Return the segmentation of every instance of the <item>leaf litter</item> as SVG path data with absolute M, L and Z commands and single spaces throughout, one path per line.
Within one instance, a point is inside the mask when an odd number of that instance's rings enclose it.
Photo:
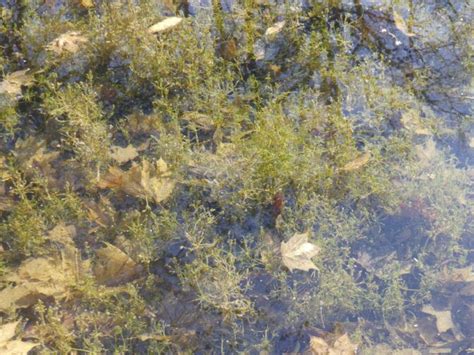
M 16 329 L 20 323 L 20 321 L 15 321 L 1 325 L 0 326 L 0 353 L 5 355 L 10 354 L 27 354 L 29 351 L 38 346 L 42 344 L 39 343 L 22 341 L 21 339 L 14 339 L 16 334 Z
M 103 189 L 110 188 L 118 190 L 135 197 L 145 199 L 150 199 L 156 203 L 160 203 L 170 197 L 175 186 L 175 181 L 172 177 L 167 164 L 163 159 L 159 159 L 155 164 L 151 163 L 146 160 L 142 161 L 141 164 L 134 163 L 130 169 L 126 171 L 114 166 L 110 168 L 105 176 L 98 182 L 98 187 Z
M 110 150 L 110 157 L 118 163 L 121 164 L 125 163 L 134 159 L 138 156 L 138 150 L 132 145 L 128 145 L 127 147 L 113 146 Z
M 308 242 L 309 232 L 307 232 L 300 234 L 296 234 L 286 242 L 282 242 L 280 248 L 283 264 L 291 271 L 297 269 L 305 271 L 308 271 L 312 269 L 318 270 L 317 266 L 310 259 L 319 254 L 321 249 L 317 246 Z
M 5 312 L 19 308 L 25 308 L 33 305 L 40 299 L 47 297 L 52 297 L 58 300 L 67 298 L 69 286 L 73 284 L 79 277 L 79 276 L 89 272 L 89 262 L 82 260 L 79 253 L 74 244 L 73 238 L 76 236 L 76 228 L 71 225 L 67 225 L 60 223 L 49 232 L 46 239 L 55 244 L 55 249 L 59 251 L 56 255 L 33 258 L 29 258 L 23 261 L 18 268 L 12 270 L 4 276 L 4 281 L 10 283 L 7 287 L 0 291 L 0 311 Z
M 6 75 L 0 83 L 0 94 L 4 94 L 18 98 L 22 97 L 22 87 L 31 86 L 34 82 L 33 76 L 29 73 L 29 69 L 22 70 L 16 71 Z
M 165 32 L 174 28 L 179 25 L 182 21 L 183 19 L 180 17 L 175 17 L 177 16 L 173 17 L 169 17 L 155 24 L 148 28 L 148 32 L 151 34 L 156 34 L 160 33 Z
M 46 47 L 47 50 L 52 52 L 57 55 L 63 55 L 68 53 L 73 54 L 77 53 L 84 44 L 88 42 L 88 40 L 81 32 L 77 31 L 69 31 L 60 35 L 49 43 Z
M 96 262 L 93 271 L 98 283 L 108 286 L 117 286 L 131 281 L 139 277 L 143 271 L 143 267 L 131 259 L 128 255 L 118 248 L 111 244 L 106 243 L 106 246 L 96 251 Z
M 313 355 L 355 355 L 357 350 L 358 346 L 352 342 L 348 335 L 346 334 L 341 335 L 334 340 L 326 339 L 322 337 L 312 336 L 310 338 L 310 353 Z

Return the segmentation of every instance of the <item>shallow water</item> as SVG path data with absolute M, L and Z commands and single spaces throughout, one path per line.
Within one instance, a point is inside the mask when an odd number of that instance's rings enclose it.
M 10 204 L 2 210 L 2 247 L 8 271 L 16 272 L 23 261 L 51 254 L 61 242 L 47 239 L 38 250 L 32 243 L 19 244 L 25 200 L 30 214 L 44 216 L 43 235 L 59 222 L 75 225 L 78 231 L 72 240 L 80 259 L 96 262 L 103 242 L 111 243 L 140 266 L 140 274 L 115 289 L 98 283 L 93 274 L 69 298 L 40 294 L 37 298 L 57 315 L 38 316 L 36 300 L 9 313 L 9 320 L 25 317 L 29 337 L 42 340 L 41 351 L 59 351 L 53 329 L 64 329 L 71 334 L 63 343 L 77 350 L 137 353 L 328 353 L 329 349 L 341 353 L 381 354 L 394 352 L 467 354 L 474 348 L 473 253 L 473 192 L 474 126 L 472 120 L 472 4 L 467 1 L 434 1 L 250 2 L 191 0 L 180 7 L 158 2 L 153 8 L 161 15 L 190 15 L 178 41 L 172 38 L 179 30 L 169 31 L 159 45 L 136 35 L 140 25 L 113 38 L 113 26 L 123 26 L 120 11 L 129 15 L 133 10 L 98 3 L 87 10 L 60 1 L 26 5 L 0 3 L 13 12 L 2 35 L 5 73 L 30 67 L 47 81 L 57 81 L 58 89 L 40 81 L 14 106 L 20 120 L 13 135 L 2 125 L 2 154 L 25 180 L 24 192 L 12 172 L 5 173 L 2 197 Z M 56 36 L 34 33 L 34 23 L 45 26 L 52 15 L 58 15 L 59 27 L 94 31 L 98 47 L 51 65 L 42 45 Z M 106 126 L 72 122 L 76 109 L 63 110 L 46 101 L 68 87 L 82 84 L 93 86 L 95 100 L 99 102 Z M 303 232 L 321 251 L 298 270 L 282 264 L 282 243 Z M 173 193 L 162 200 L 153 195 L 154 170 L 126 175 L 145 161 L 159 159 L 169 161 L 174 176 Z M 122 162 L 92 160 L 103 151 L 129 144 L 139 148 L 137 155 Z M 28 152 L 37 140 L 45 141 L 45 152 L 59 152 L 47 162 Z M 88 208 L 87 217 L 74 210 L 65 199 L 70 193 Z M 219 63 L 219 75 L 198 67 L 207 60 Z M 264 34 L 269 24 L 287 21 L 275 35 Z M 87 129 L 99 132 L 88 143 L 95 149 L 83 150 Z M 111 48 L 100 62 L 93 59 L 108 44 Z M 201 77 L 223 75 L 212 82 L 201 84 Z M 196 83 L 196 96 L 184 86 L 189 82 Z M 107 168 L 112 165 L 124 170 L 114 176 Z M 104 25 L 100 21 L 110 13 L 114 14 Z M 42 188 L 35 173 L 47 181 Z M 189 52 L 197 57 L 179 61 Z M 352 340 L 341 345 L 345 333 Z M 115 326 L 101 324 L 101 317 Z M 18 35 L 10 24 L 18 23 Z

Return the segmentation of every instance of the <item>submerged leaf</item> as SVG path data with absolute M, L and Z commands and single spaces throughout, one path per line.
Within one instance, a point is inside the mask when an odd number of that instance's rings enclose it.
M 159 203 L 167 199 L 171 194 L 175 186 L 175 182 L 172 178 L 165 161 L 161 159 L 153 165 L 147 161 L 143 161 L 141 165 L 135 163 L 128 171 L 124 171 L 116 167 L 111 167 L 107 173 L 98 184 L 98 188 L 115 188 L 135 197 L 146 199 L 151 198 L 155 203 Z
M 108 286 L 115 286 L 134 280 L 140 275 L 143 270 L 142 266 L 137 264 L 126 254 L 121 250 L 111 244 L 106 243 L 105 247 L 96 251 L 96 263 L 93 270 L 98 283 Z
M 298 269 L 308 271 L 311 269 L 317 269 L 316 265 L 310 260 L 320 252 L 320 248 L 317 246 L 308 242 L 308 232 L 301 234 L 296 234 L 287 242 L 282 242 L 280 248 L 283 264 L 291 270 Z
M 363 167 L 369 162 L 371 157 L 371 153 L 369 152 L 365 152 L 365 153 L 361 155 L 354 160 L 344 165 L 340 170 L 346 172 L 357 170 Z
M 411 132 L 412 132 L 418 135 L 432 135 L 431 131 L 423 126 L 418 113 L 417 112 L 413 110 L 409 110 L 409 111 L 403 113 L 401 118 L 401 122 L 404 128 Z
M 62 298 L 66 296 L 67 287 L 70 281 L 74 279 L 76 271 L 72 264 L 75 261 L 65 262 L 51 258 L 32 258 L 24 261 L 18 269 L 5 277 L 6 281 L 15 282 L 17 286 L 10 286 L 0 291 L 0 311 L 7 311 L 12 309 L 28 307 L 32 305 L 42 297 L 49 297 Z
M 14 321 L 16 322 L 11 322 L 0 326 L 0 344 L 1 344 L 13 338 L 15 335 L 16 328 L 20 322 L 18 321 Z
M 393 16 L 395 25 L 399 31 L 400 31 L 404 34 L 409 37 L 415 36 L 415 34 L 410 32 L 409 31 L 405 21 L 402 16 L 395 11 L 393 11 Z
M 447 331 L 450 329 L 454 328 L 454 324 L 452 320 L 451 313 L 451 311 L 438 311 L 434 309 L 431 305 L 426 305 L 422 307 L 422 312 L 429 314 L 435 317 L 436 319 L 436 325 L 439 332 L 442 333 Z
M 287 22 L 285 20 L 277 22 L 270 27 L 265 31 L 265 36 L 270 37 L 275 35 L 281 32 L 283 29 L 286 23 Z
M 439 153 L 438 152 L 435 141 L 431 138 L 426 142 L 426 143 L 418 145 L 415 146 L 415 151 L 419 159 L 423 166 L 424 165 L 429 166 L 431 161 L 435 158 L 436 158 Z
M 352 355 L 356 354 L 357 345 L 353 344 L 348 335 L 344 334 L 337 338 L 331 346 L 326 340 L 320 337 L 312 336 L 310 338 L 310 349 L 312 355 Z
M 16 328 L 20 322 L 16 321 L 14 322 L 8 323 L 0 326 L 0 353 L 5 355 L 10 354 L 26 354 L 32 349 L 41 344 L 30 342 L 26 342 L 19 340 L 12 340 L 15 336 L 15 332 Z
M 180 17 L 169 17 L 155 24 L 148 28 L 148 32 L 152 34 L 155 34 L 167 31 L 175 27 L 181 23 L 183 19 Z
M 28 86 L 32 85 L 34 80 L 32 75 L 28 74 L 29 69 L 24 70 L 16 71 L 5 76 L 2 82 L 0 82 L 0 94 L 5 94 L 10 95 L 16 97 L 21 97 L 21 90 L 22 86 Z
M 53 52 L 57 55 L 61 55 L 68 52 L 73 54 L 77 52 L 84 43 L 88 42 L 88 39 L 79 32 L 77 31 L 69 31 L 63 34 L 62 34 L 52 41 L 46 46 L 46 49 Z
M 138 152 L 136 148 L 132 145 L 128 145 L 128 146 L 124 148 L 119 146 L 115 146 L 111 147 L 110 152 L 110 157 L 116 161 L 120 164 L 122 164 L 134 159 L 138 156 Z
M 93 0 L 80 0 L 80 5 L 85 8 L 89 9 L 94 7 L 95 5 Z

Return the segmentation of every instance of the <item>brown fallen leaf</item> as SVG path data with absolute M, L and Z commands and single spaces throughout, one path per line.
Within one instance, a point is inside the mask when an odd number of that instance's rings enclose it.
M 110 157 L 120 164 L 122 164 L 134 159 L 138 156 L 138 152 L 136 148 L 132 145 L 128 145 L 128 146 L 124 148 L 119 146 L 115 146 L 111 147 L 110 152 Z
M 451 313 L 451 311 L 438 311 L 434 309 L 431 305 L 424 305 L 422 309 L 422 312 L 426 313 L 435 317 L 436 319 L 436 325 L 439 332 L 442 333 L 454 328 L 454 324 L 452 320 Z
M 265 31 L 265 35 L 266 37 L 270 37 L 274 36 L 282 31 L 286 23 L 284 20 L 282 21 L 277 22 L 270 27 Z
M 33 76 L 30 74 L 28 74 L 29 69 L 25 69 L 27 70 L 22 70 L 13 72 L 9 74 L 4 77 L 3 81 L 0 82 L 0 94 L 4 94 L 12 96 L 17 98 L 21 97 L 22 92 L 21 90 L 22 86 L 29 86 L 33 84 L 34 80 Z
M 88 42 L 88 39 L 79 32 L 77 31 L 69 31 L 62 34 L 52 41 L 46 46 L 46 49 L 53 52 L 57 55 L 61 55 L 67 53 L 71 53 L 73 54 L 79 51 L 80 47 L 84 44 Z
M 40 176 L 46 179 L 50 188 L 58 187 L 58 182 L 55 178 L 56 172 L 52 165 L 52 164 L 59 156 L 61 152 L 55 151 L 49 151 L 45 140 L 41 138 L 31 136 L 23 140 L 18 140 L 16 144 L 14 154 L 20 166 L 23 173 L 30 178 Z
M 401 118 L 401 122 L 403 126 L 405 129 L 418 135 L 432 135 L 432 132 L 428 129 L 424 127 L 417 112 L 413 110 L 410 110 L 403 113 Z
M 215 123 L 213 119 L 208 115 L 203 114 L 198 112 L 187 112 L 182 116 L 182 120 L 186 121 L 190 127 L 190 128 L 195 129 L 199 129 L 205 131 L 211 131 L 216 128 L 215 127 Z
M 343 335 L 337 338 L 331 346 L 324 338 L 313 336 L 310 337 L 310 349 L 312 355 L 355 355 L 357 350 L 357 345 L 353 344 L 347 334 L 343 334 Z
M 25 342 L 21 340 L 14 340 L 16 328 L 20 322 L 16 321 L 14 322 L 8 323 L 0 326 L 0 353 L 5 355 L 22 354 L 26 354 L 32 349 L 41 344 L 32 342 Z
M 95 223 L 99 226 L 104 227 L 110 226 L 114 220 L 114 209 L 110 201 L 104 196 L 100 196 L 99 202 L 91 201 L 86 201 L 85 206 L 87 210 L 87 214 L 90 221 Z
M 11 322 L 6 324 L 0 325 L 0 344 L 1 344 L 11 339 L 15 336 L 16 328 L 20 322 L 21 321 L 14 321 L 16 322 Z
M 430 162 L 436 158 L 439 154 L 438 150 L 437 150 L 435 141 L 431 138 L 424 143 L 425 144 L 420 144 L 415 146 L 415 150 L 416 154 L 420 161 L 421 165 L 425 167 L 429 167 L 431 164 Z
M 85 8 L 88 9 L 90 9 L 94 7 L 95 5 L 93 0 L 80 0 L 80 5 Z
M 2 180 L 1 182 L 2 177 L 0 171 L 0 211 L 8 211 L 12 210 L 15 204 L 15 200 L 14 200 L 13 196 L 12 196 L 8 194 L 8 190 L 5 185 L 5 184 Z
M 346 164 L 341 168 L 338 170 L 342 171 L 347 172 L 358 170 L 363 167 L 369 162 L 371 157 L 371 153 L 369 152 L 365 152 L 354 160 Z
M 63 244 L 64 245 L 74 246 L 74 242 L 73 239 L 77 233 L 75 225 L 67 225 L 62 222 L 57 225 L 51 230 L 49 232 L 47 238 L 48 240 Z
M 106 246 L 96 251 L 96 263 L 93 270 L 95 276 L 98 283 L 108 286 L 115 286 L 129 282 L 139 277 L 143 270 L 143 266 L 139 265 L 120 249 L 106 242 Z
M 152 199 L 155 203 L 159 203 L 167 199 L 171 194 L 175 186 L 175 182 L 172 178 L 165 161 L 160 159 L 154 165 L 145 160 L 140 164 L 134 164 L 128 171 L 124 171 L 116 167 L 111 167 L 106 175 L 98 183 L 98 188 L 115 188 L 135 197 L 146 199 Z
M 151 34 L 155 34 L 164 32 L 172 29 L 181 23 L 183 19 L 180 17 L 169 17 L 155 24 L 148 28 L 148 32 Z
M 315 264 L 310 260 L 320 252 L 320 248 L 317 246 L 308 242 L 309 232 L 300 234 L 296 234 L 286 242 L 281 242 L 280 249 L 283 264 L 291 271 L 295 269 L 306 271 L 313 269 L 318 270 Z
M 4 280 L 15 283 L 15 286 L 9 286 L 0 291 L 0 311 L 5 311 L 28 307 L 32 305 L 42 297 L 53 297 L 57 299 L 61 299 L 67 296 L 67 288 L 71 281 L 75 279 L 76 271 L 72 266 L 73 261 L 63 263 L 60 259 L 41 257 L 43 258 L 31 258 L 24 261 L 17 269 L 6 275 Z
M 405 21 L 402 16 L 395 11 L 393 11 L 393 17 L 395 25 L 399 31 L 400 31 L 404 34 L 409 37 L 415 36 L 415 34 L 409 31 Z

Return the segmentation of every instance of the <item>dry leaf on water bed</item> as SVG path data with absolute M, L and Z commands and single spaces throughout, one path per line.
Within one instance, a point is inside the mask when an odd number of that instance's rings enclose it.
M 435 141 L 431 138 L 423 144 L 417 145 L 415 147 L 415 151 L 420 161 L 424 167 L 428 167 L 430 166 L 430 162 L 439 154 L 436 145 Z
M 426 305 L 422 307 L 422 312 L 426 313 L 435 317 L 436 319 L 436 324 L 437 328 L 440 333 L 444 333 L 450 329 L 454 328 L 454 324 L 451 317 L 451 311 L 438 311 L 434 309 L 431 305 Z
M 19 267 L 5 276 L 4 280 L 14 284 L 8 286 L 0 291 L 0 311 L 5 311 L 28 307 L 36 303 L 38 299 L 45 297 L 53 297 L 57 299 L 61 299 L 67 296 L 67 290 L 70 283 L 77 279 L 78 275 L 88 271 L 88 263 L 82 261 L 72 239 L 76 235 L 76 230 L 74 226 L 67 226 L 64 224 L 59 224 L 48 233 L 47 239 L 52 242 L 56 243 L 60 252 L 60 256 L 54 258 L 50 257 L 31 258 L 23 261 Z
M 93 0 L 80 0 L 80 5 L 85 8 L 90 9 L 94 7 L 95 5 Z
M 0 354 L 26 354 L 32 349 L 41 344 L 30 342 L 26 342 L 19 340 L 12 340 L 15 336 L 15 332 L 16 328 L 20 322 L 16 321 L 14 322 L 8 323 L 0 326 Z
M 128 171 L 124 171 L 116 167 L 111 167 L 108 172 L 98 184 L 98 188 L 115 188 L 135 197 L 146 199 L 151 198 L 155 203 L 159 203 L 167 199 L 171 194 L 175 186 L 175 182 L 172 178 L 165 161 L 161 159 L 154 164 L 150 164 L 147 160 L 143 161 L 141 165 L 135 163 Z
M 87 210 L 88 219 L 92 222 L 96 223 L 97 225 L 102 227 L 106 227 L 112 224 L 114 220 L 114 210 L 112 205 L 108 199 L 101 195 L 98 202 L 92 201 L 86 201 L 85 206 Z
M 199 129 L 205 131 L 210 131 L 214 129 L 215 129 L 215 123 L 213 119 L 208 115 L 203 114 L 198 112 L 187 112 L 182 116 L 182 120 L 186 121 L 191 128 L 195 129 Z
M 415 36 L 415 34 L 410 32 L 409 31 L 405 21 L 402 16 L 395 11 L 393 11 L 393 16 L 395 25 L 399 31 L 400 31 L 404 34 L 409 37 Z
M 340 171 L 348 172 L 357 170 L 363 167 L 369 162 L 371 157 L 371 153 L 369 152 L 365 152 L 365 153 L 361 155 L 354 160 L 346 164 L 341 168 L 340 167 Z
M 138 152 L 136 148 L 131 145 L 128 145 L 128 146 L 124 148 L 119 146 L 115 146 L 111 147 L 110 152 L 110 157 L 116 161 L 120 164 L 122 164 L 134 159 L 138 156 Z
M 412 132 L 418 135 L 432 135 L 432 134 L 429 129 L 425 128 L 422 123 L 419 116 L 419 113 L 413 110 L 409 110 L 409 111 L 403 113 L 401 118 L 401 122 L 404 128 L 411 132 Z
M 31 136 L 24 140 L 18 140 L 16 144 L 14 154 L 21 167 L 22 171 L 29 177 L 40 176 L 47 179 L 49 188 L 58 187 L 58 182 L 55 178 L 56 174 L 56 170 L 52 166 L 53 161 L 59 157 L 60 152 L 54 151 L 48 151 L 45 139 Z
M 29 86 L 33 84 L 34 80 L 32 75 L 27 74 L 29 69 L 24 70 L 16 71 L 5 76 L 2 82 L 0 82 L 0 94 L 4 94 L 13 96 L 18 98 L 21 97 L 21 86 Z
M 18 269 L 5 277 L 5 280 L 17 284 L 14 286 L 9 286 L 0 291 L 0 311 L 6 311 L 18 308 L 29 307 L 42 297 L 49 297 L 62 298 L 66 296 L 67 286 L 70 281 L 75 279 L 76 270 L 72 268 L 70 263 L 64 263 L 60 260 L 49 258 L 37 258 L 35 259 L 28 259 L 23 262 Z
M 265 36 L 270 37 L 271 37 L 281 32 L 283 29 L 286 23 L 286 21 L 279 21 L 274 24 L 265 31 Z
M 291 271 L 297 269 L 307 271 L 313 269 L 318 270 L 315 264 L 310 260 L 320 252 L 320 248 L 317 246 L 308 242 L 309 233 L 307 232 L 302 234 L 296 234 L 287 242 L 282 242 L 280 248 L 283 264 Z
M 0 171 L 0 211 L 8 211 L 12 210 L 15 204 L 15 201 L 13 197 L 8 194 L 8 190 L 5 185 L 6 184 L 2 181 L 2 176 Z M 5 180 L 9 179 L 6 175 Z
M 69 31 L 61 35 L 49 43 L 46 47 L 46 49 L 53 52 L 58 55 L 61 55 L 67 52 L 74 54 L 81 48 L 79 47 L 89 40 L 78 31 Z
M 148 28 L 148 32 L 152 34 L 155 34 L 160 33 L 169 30 L 175 27 L 181 23 L 183 19 L 179 17 L 169 17 L 155 24 Z
M 96 263 L 94 267 L 94 273 L 98 283 L 108 286 L 116 286 L 133 280 L 140 276 L 140 275 L 143 270 L 142 266 L 137 264 L 125 253 L 113 245 L 106 243 L 106 247 L 97 250 L 96 255 Z
M 337 339 L 332 346 L 327 343 L 324 339 L 319 337 L 313 336 L 310 337 L 310 349 L 312 355 L 356 355 L 357 345 L 353 344 L 347 334 L 344 334 Z

